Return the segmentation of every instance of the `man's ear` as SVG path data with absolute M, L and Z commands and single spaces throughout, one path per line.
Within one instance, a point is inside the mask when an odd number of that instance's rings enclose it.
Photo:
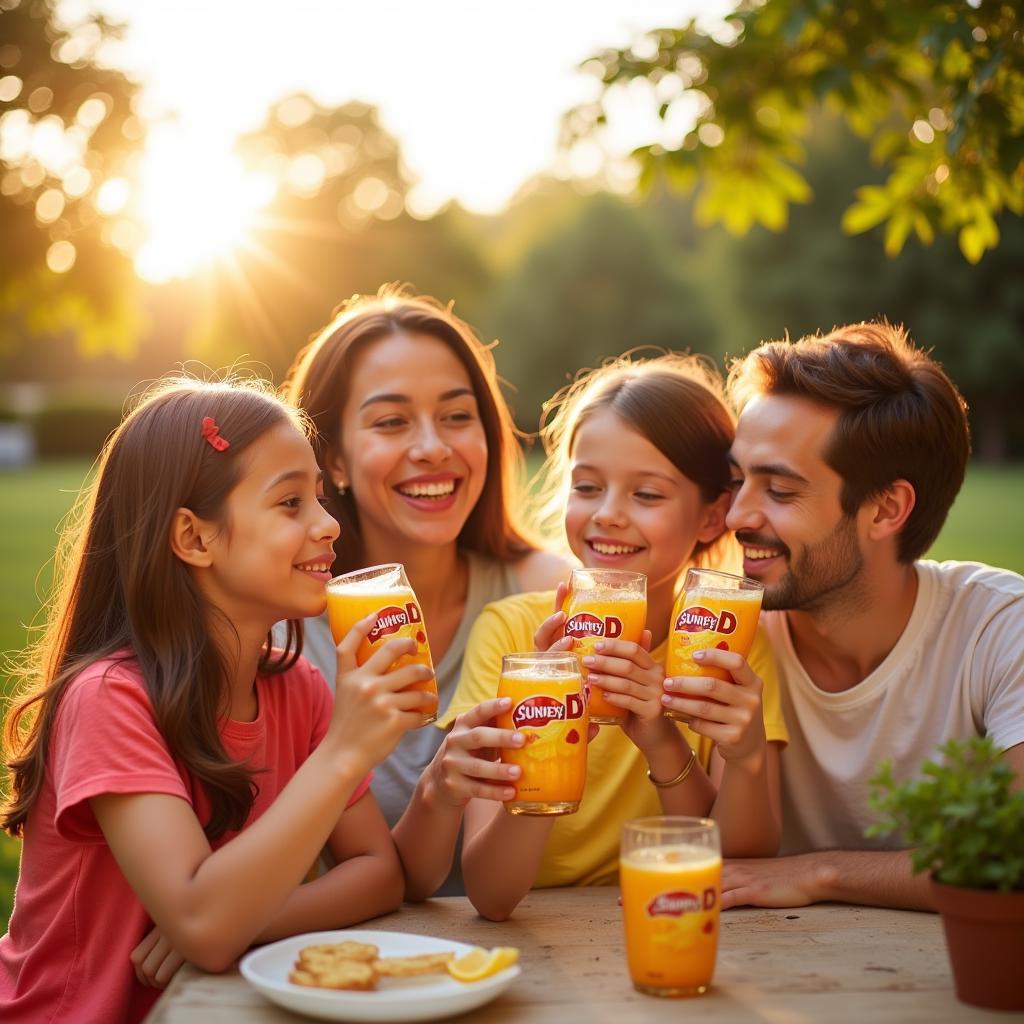
M 902 478 L 890 483 L 883 492 L 867 502 L 870 519 L 867 525 L 867 537 L 872 540 L 882 540 L 895 536 L 901 531 L 914 508 L 916 503 L 916 493 L 912 484 Z
M 729 510 L 731 496 L 730 492 L 724 492 L 713 502 L 705 506 L 697 534 L 697 540 L 702 543 L 713 543 L 726 529 L 726 516 Z
M 186 564 L 197 567 L 208 567 L 212 562 L 212 553 L 208 547 L 214 533 L 210 523 L 201 519 L 190 509 L 180 506 L 173 515 L 170 531 L 170 542 L 172 550 L 177 557 Z

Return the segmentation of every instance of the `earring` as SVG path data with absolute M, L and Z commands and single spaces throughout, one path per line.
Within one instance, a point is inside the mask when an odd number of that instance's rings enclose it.
M 335 485 L 337 492 L 339 496 L 344 496 L 347 490 L 347 486 L 343 481 L 339 480 L 335 480 Z

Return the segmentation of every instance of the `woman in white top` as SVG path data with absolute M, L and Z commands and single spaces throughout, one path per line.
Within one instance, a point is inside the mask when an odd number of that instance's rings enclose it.
M 323 473 L 327 508 L 341 524 L 333 570 L 335 574 L 385 562 L 402 562 L 422 609 L 437 673 L 439 715 L 445 710 L 458 681 L 469 628 L 484 605 L 514 592 L 553 588 L 566 574 L 565 562 L 541 549 L 524 517 L 522 458 L 512 418 L 500 391 L 493 356 L 465 323 L 433 299 L 384 288 L 376 297 L 357 297 L 339 307 L 332 320 L 295 359 L 285 386 L 286 397 L 310 415 L 317 430 L 316 454 Z M 388 760 L 375 769 L 373 791 L 390 825 L 400 819 L 415 791 L 421 800 L 454 800 L 425 768 L 443 758 L 442 744 L 467 743 L 464 731 L 447 736 L 431 725 L 406 735 Z M 305 622 L 305 653 L 332 683 L 337 657 L 325 616 Z M 461 892 L 461 880 L 454 871 L 441 893 Z

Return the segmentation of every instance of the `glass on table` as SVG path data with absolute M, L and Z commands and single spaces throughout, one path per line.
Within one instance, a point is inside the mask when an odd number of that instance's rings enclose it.
M 699 995 L 706 991 L 712 979 L 718 944 L 722 865 L 718 827 L 711 819 L 676 816 L 660 816 L 632 820 L 623 825 L 621 838 L 620 879 L 628 968 L 635 989 L 647 994 L 668 997 Z

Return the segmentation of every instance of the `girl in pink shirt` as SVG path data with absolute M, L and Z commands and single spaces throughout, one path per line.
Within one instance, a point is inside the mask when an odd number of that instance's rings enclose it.
M 366 618 L 338 645 L 338 691 L 333 705 L 322 676 L 297 654 L 298 621 L 291 622 L 286 650 L 271 650 L 268 633 L 273 623 L 321 614 L 338 525 L 321 507 L 320 475 L 301 416 L 255 384 L 208 384 L 180 380 L 166 383 L 143 400 L 108 441 L 76 530 L 65 538 L 48 628 L 25 665 L 27 693 L 8 715 L 5 733 L 11 792 L 3 811 L 3 828 L 25 840 L 10 930 L 0 941 L 0 1016 L 6 1023 L 56 1021 L 101 1022 L 141 1020 L 182 958 L 210 971 L 224 970 L 250 945 L 309 930 L 339 927 L 395 909 L 403 896 L 402 872 L 385 822 L 368 788 L 369 771 L 432 706 L 433 697 L 407 688 L 430 672 L 419 665 L 389 670 L 413 642 L 393 639 L 358 669 L 354 653 L 373 622 Z M 325 844 L 338 865 L 314 882 L 299 884 Z

